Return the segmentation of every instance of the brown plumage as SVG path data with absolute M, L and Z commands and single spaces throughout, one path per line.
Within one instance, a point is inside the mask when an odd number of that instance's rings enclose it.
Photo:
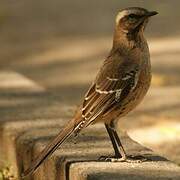
M 127 8 L 118 13 L 116 20 L 112 50 L 110 51 L 109 55 L 104 62 L 94 82 L 93 82 L 84 98 L 85 99 L 72 120 L 68 122 L 61 132 L 55 137 L 32 163 L 29 169 L 24 172 L 23 176 L 33 173 L 44 160 L 50 155 L 73 133 L 78 134 L 81 130 L 89 125 L 100 121 L 104 122 L 106 128 L 112 142 L 115 152 L 115 158 L 108 158 L 109 160 L 116 161 L 129 161 L 114 127 L 116 120 L 125 115 L 139 104 L 145 95 L 150 85 L 151 77 L 151 73 L 150 58 L 148 46 L 143 34 L 144 29 L 148 21 L 149 17 L 158 14 L 154 11 L 150 12 L 142 8 L 133 7 L 131 8 Z

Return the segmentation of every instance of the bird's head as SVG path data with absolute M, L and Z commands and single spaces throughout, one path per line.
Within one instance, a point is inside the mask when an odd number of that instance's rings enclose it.
M 132 7 L 124 9 L 123 10 L 119 12 L 116 18 L 116 28 L 126 33 L 137 32 L 144 29 L 150 17 L 155 15 L 158 14 L 156 11 L 149 11 L 143 8 L 135 7 Z

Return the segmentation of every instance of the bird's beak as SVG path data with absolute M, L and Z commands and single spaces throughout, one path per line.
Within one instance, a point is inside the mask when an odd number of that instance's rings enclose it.
M 150 17 L 158 14 L 159 13 L 155 11 L 151 11 L 147 13 L 146 16 L 146 17 Z

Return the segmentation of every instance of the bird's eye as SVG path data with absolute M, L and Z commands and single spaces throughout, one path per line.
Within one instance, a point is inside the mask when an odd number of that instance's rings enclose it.
M 130 14 L 128 17 L 128 21 L 132 23 L 136 22 L 138 19 L 137 15 L 133 14 Z

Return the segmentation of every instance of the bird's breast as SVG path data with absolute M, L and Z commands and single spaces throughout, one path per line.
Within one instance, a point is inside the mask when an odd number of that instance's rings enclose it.
M 142 100 L 146 94 L 150 86 L 151 80 L 151 67 L 149 59 L 142 66 L 140 72 L 138 81 L 136 87 L 130 92 L 128 96 L 124 101 L 119 108 L 119 116 L 121 117 L 125 115 L 136 107 Z

